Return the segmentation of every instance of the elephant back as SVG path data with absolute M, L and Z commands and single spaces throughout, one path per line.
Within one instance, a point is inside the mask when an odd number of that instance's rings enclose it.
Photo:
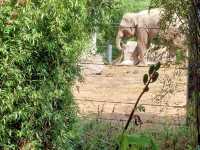
M 141 27 L 148 28 L 159 28 L 159 21 L 160 23 L 162 9 L 156 8 L 155 9 L 140 11 L 142 12 L 137 13 L 137 17 L 138 27 L 143 28 Z
M 134 27 L 135 26 L 136 14 L 134 13 L 128 13 L 124 14 L 120 23 L 120 27 Z

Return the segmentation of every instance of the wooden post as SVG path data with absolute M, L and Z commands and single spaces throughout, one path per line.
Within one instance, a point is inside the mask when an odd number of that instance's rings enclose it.
M 97 45 L 96 47 L 97 39 L 97 32 L 95 31 L 93 32 L 92 33 L 92 45 L 91 52 L 94 56 L 96 54 L 97 50 Z
M 109 42 L 107 50 L 107 56 L 109 64 L 112 64 L 112 46 Z

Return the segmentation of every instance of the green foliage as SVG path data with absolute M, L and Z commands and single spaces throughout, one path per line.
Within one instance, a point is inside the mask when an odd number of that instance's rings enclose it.
M 148 72 L 150 76 L 154 71 L 155 67 L 156 66 L 152 65 L 149 67 L 149 71 Z
M 137 108 L 138 111 L 141 112 L 145 112 L 145 107 L 143 105 L 139 105 Z
M 155 66 L 155 71 L 158 71 L 160 69 L 161 63 L 159 61 Z
M 151 83 L 152 81 L 152 83 L 156 81 L 158 79 L 159 75 L 158 71 L 157 73 L 156 71 L 152 77 Z
M 179 150 L 184 149 L 190 150 L 194 149 L 195 145 L 195 140 L 192 134 L 191 129 L 185 126 L 180 126 L 179 128 L 169 127 L 164 127 L 162 134 L 158 135 L 161 140 L 162 138 L 163 142 L 160 147 L 160 149 L 167 149 L 165 150 L 175 149 Z M 161 142 L 162 141 L 159 141 L 159 145 Z
M 101 121 L 93 120 L 81 119 L 76 125 L 70 138 L 72 142 L 73 148 L 75 150 L 114 150 L 117 143 L 117 138 L 119 134 L 120 131 L 119 126 L 112 125 L 109 123 Z
M 154 150 L 158 150 L 157 146 L 156 145 L 151 138 L 144 135 L 136 134 L 129 135 L 125 134 L 124 133 L 120 140 L 121 142 L 120 146 L 120 150 L 150 150 L 148 149 Z
M 130 134 L 126 134 L 126 132 L 130 123 L 133 118 L 135 118 L 135 125 L 139 125 L 143 124 L 139 116 L 134 114 L 137 109 L 141 112 L 141 111 L 145 111 L 145 109 L 142 105 L 138 106 L 139 103 L 141 98 L 144 94 L 144 93 L 149 91 L 149 84 L 154 82 L 158 79 L 159 73 L 157 72 L 159 69 L 161 65 L 159 61 L 158 63 L 150 66 L 149 69 L 149 74 L 144 74 L 143 78 L 143 82 L 145 86 L 143 90 L 139 96 L 131 112 L 124 128 L 121 136 L 120 137 L 119 146 L 121 150 L 131 149 L 135 150 L 140 149 L 150 149 L 148 148 L 155 150 L 157 149 L 156 145 L 152 142 L 152 140 L 147 137 L 138 137 L 138 135 L 134 134 L 135 135 Z M 138 124 L 138 120 L 140 123 Z
M 183 50 L 178 50 L 180 49 L 176 50 L 176 64 L 181 64 L 181 62 L 183 62 L 186 58 L 187 60 L 186 56 L 184 56 Z
M 84 118 L 79 121 L 70 135 L 71 135 L 70 139 L 74 150 L 116 150 L 116 146 L 119 142 L 119 138 L 121 131 L 121 130 L 124 125 L 122 122 L 114 122 L 100 121 L 95 119 L 91 120 L 88 120 Z M 137 140 L 141 138 L 145 140 L 141 140 L 137 143 L 142 143 L 142 146 L 146 140 L 148 144 L 151 143 L 150 145 L 154 143 L 158 148 L 156 149 L 163 150 L 170 150 L 174 149 L 179 150 L 194 150 L 195 146 L 195 144 L 193 136 L 191 136 L 191 129 L 185 126 L 174 127 L 155 124 L 153 128 L 148 128 L 144 127 L 138 128 L 134 125 L 132 123 L 132 125 L 126 133 L 127 134 L 133 135 L 134 139 L 136 136 L 136 140 L 131 140 L 131 142 L 137 141 Z M 140 149 L 143 150 L 145 149 Z
M 154 65 L 150 65 L 148 73 L 149 73 L 149 76 L 151 76 L 150 82 L 152 83 L 156 81 L 158 79 L 159 75 L 159 73 L 157 72 L 160 68 L 161 65 L 159 61 L 158 63 Z M 144 77 L 145 79 L 145 76 L 148 74 L 145 74 Z
M 33 0 L 25 6 L 16 6 L 13 0 L 8 0 L 0 10 L 0 99 L 0 149 L 18 149 L 30 146 L 34 149 L 65 149 L 69 148 L 68 132 L 72 127 L 75 120 L 76 110 L 71 89 L 74 80 L 79 74 L 79 68 L 77 64 L 81 52 L 84 48 L 84 44 L 88 37 L 86 31 L 84 24 L 87 14 L 85 11 L 85 1 L 71 0 L 42 0 L 44 1 Z M 16 11 L 17 17 L 13 18 L 12 13 Z
M 165 28 L 168 22 L 170 23 L 174 21 L 172 16 L 175 14 L 179 17 L 178 18 L 182 20 L 183 29 L 187 30 L 188 29 L 187 22 L 189 12 L 191 4 L 191 1 L 189 0 L 183 0 L 185 1 L 179 0 L 167 0 L 169 1 L 163 0 L 151 0 L 151 6 L 153 7 L 157 7 L 164 8 L 164 12 L 162 16 L 161 24 L 161 28 Z
M 122 7 L 121 5 L 121 9 L 123 13 L 132 12 L 137 12 L 143 10 L 148 9 L 151 1 L 149 0 L 122 0 L 121 3 Z
M 117 0 L 87 0 L 87 15 L 88 13 L 87 20 L 87 25 L 90 25 L 91 28 L 89 29 L 92 31 L 96 31 L 98 28 L 101 31 L 105 30 L 107 27 L 107 25 L 111 23 L 111 17 L 114 15 L 112 14 L 118 3 Z
M 148 82 L 148 74 L 145 74 L 143 77 L 143 81 L 144 85 Z

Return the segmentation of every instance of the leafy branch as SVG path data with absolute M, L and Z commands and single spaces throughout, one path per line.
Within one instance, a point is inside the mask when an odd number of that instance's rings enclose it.
M 144 93 L 149 91 L 149 84 L 154 82 L 158 79 L 159 73 L 157 71 L 159 70 L 160 66 L 160 62 L 155 65 L 151 65 L 149 69 L 148 74 L 145 74 L 143 77 L 143 82 L 145 86 L 143 89 L 143 90 L 139 96 L 134 106 L 134 108 L 133 108 L 128 120 L 124 128 L 123 133 L 127 130 L 132 118 L 133 118 L 135 112 L 137 108 L 139 102 Z
M 129 145 L 127 141 L 128 139 L 137 139 L 137 137 L 135 138 L 135 134 L 134 136 L 133 134 L 134 138 L 131 138 L 127 135 L 124 136 L 124 135 L 127 130 L 132 119 L 133 117 L 134 119 L 134 114 L 141 99 L 141 98 L 144 94 L 144 93 L 149 91 L 149 84 L 154 82 L 158 79 L 159 75 L 159 73 L 157 72 L 160 68 L 160 62 L 156 63 L 158 64 L 152 65 L 151 65 L 149 69 L 148 74 L 144 74 L 143 78 L 143 82 L 145 86 L 142 91 L 137 100 L 128 119 L 124 128 L 122 134 L 120 141 L 120 146 L 123 147 L 129 146 L 130 143 L 134 142 L 130 140 Z M 127 144 L 124 145 L 124 142 L 127 143 Z M 151 143 L 149 144 L 152 144 L 152 140 Z M 127 138 L 126 139 L 126 140 L 123 139 Z M 118 146 L 117 150 L 119 148 Z M 125 148 L 120 148 L 123 149 Z M 138 118 L 137 116 L 136 118 Z

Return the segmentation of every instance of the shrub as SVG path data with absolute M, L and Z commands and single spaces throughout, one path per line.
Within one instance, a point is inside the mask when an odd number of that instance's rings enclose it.
M 0 8 L 0 97 L 0 149 L 16 149 L 28 147 L 28 149 L 64 149 L 69 148 L 68 141 L 68 132 L 72 127 L 75 120 L 76 111 L 71 90 L 74 80 L 79 74 L 79 68 L 77 65 L 78 59 L 84 46 L 87 40 L 87 36 L 84 25 L 79 23 L 85 21 L 86 13 L 85 14 L 84 2 L 67 0 L 33 0 L 28 2 L 26 6 L 18 5 L 12 0 L 7 0 Z
M 120 135 L 121 129 L 121 124 L 111 124 L 107 122 L 94 120 L 80 119 L 77 123 L 70 138 L 74 146 L 73 147 L 74 150 L 113 150 L 115 149 L 118 142 L 118 136 Z

